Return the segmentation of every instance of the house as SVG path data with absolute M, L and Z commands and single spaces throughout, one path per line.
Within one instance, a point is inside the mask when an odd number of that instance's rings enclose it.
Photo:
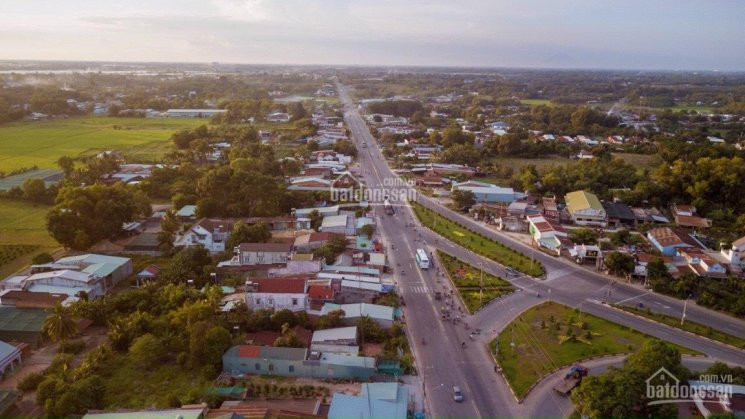
M 345 419 L 349 418 L 370 419 L 380 418 L 395 419 L 406 419 L 408 414 L 409 392 L 407 388 L 396 382 L 387 383 L 362 383 L 360 395 L 352 395 L 341 393 L 334 393 L 328 413 L 328 419 Z
M 22 361 L 21 350 L 19 347 L 10 344 L 0 340 L 0 382 L 5 376 L 7 372 L 9 374 L 19 367 Z
M 49 309 L 58 303 L 62 303 L 69 299 L 69 295 L 61 293 L 35 292 L 20 290 L 8 289 L 0 292 L 0 305 L 21 308 L 26 308 Z
M 580 160 L 590 160 L 596 157 L 590 152 L 585 150 L 581 150 L 575 157 Z
M 711 225 L 711 220 L 698 216 L 695 206 L 687 205 L 673 204 L 672 209 L 675 223 L 681 227 L 694 229 L 692 230 L 709 228 Z
M 634 227 L 636 224 L 636 216 L 629 206 L 621 202 L 612 202 L 604 201 L 602 205 L 607 215 L 607 222 L 609 227 Z
M 588 261 L 593 262 L 602 257 L 602 252 L 599 246 L 593 245 L 579 244 L 581 245 L 575 245 L 569 249 L 569 254 L 579 265 Z
M 177 211 L 176 214 L 177 217 L 182 220 L 192 220 L 195 218 L 196 214 L 196 205 L 185 205 Z
M 269 122 L 280 123 L 286 123 L 290 121 L 290 116 L 288 113 L 280 112 L 275 112 L 266 116 L 266 120 Z
M 302 253 L 311 252 L 320 247 L 333 236 L 341 236 L 340 234 L 327 232 L 313 232 L 308 234 L 304 234 L 296 237 L 293 245 L 296 252 L 304 252 Z
M 45 320 L 48 316 L 48 312 L 44 309 L 28 308 L 22 308 L 7 306 L 0 306 L 0 340 L 7 342 L 23 342 L 29 344 L 32 348 L 36 348 L 43 340 L 42 328 Z
M 309 208 L 295 209 L 292 210 L 292 214 L 297 218 L 308 218 L 315 210 L 320 216 L 338 215 L 340 208 L 337 204 L 333 206 Z
M 359 351 L 358 340 L 358 331 L 356 326 L 344 327 L 318 330 L 313 333 L 310 350 L 325 353 L 334 353 L 350 355 L 358 355 Z
M 152 283 L 150 282 L 156 281 L 159 277 L 161 270 L 158 266 L 154 265 L 149 265 L 149 266 L 140 271 L 137 275 L 136 280 L 136 287 L 139 288 L 143 284 Z
M 462 191 L 469 191 L 473 193 L 476 202 L 499 203 L 504 203 L 508 204 L 519 199 L 526 197 L 526 195 L 522 193 L 514 191 L 512 188 L 499 186 L 489 183 L 474 181 L 469 181 L 458 183 L 457 182 L 452 185 L 451 191 L 461 190 Z
M 337 215 L 331 215 L 323 217 L 322 223 L 319 230 L 322 232 L 340 234 L 347 236 L 352 236 L 356 234 L 355 216 L 349 214 L 341 214 Z
M 227 112 L 227 110 L 221 109 L 168 109 L 165 113 L 167 117 L 180 118 L 212 118 L 213 116 Z
M 555 220 L 559 220 L 560 216 L 560 212 L 559 212 L 555 197 L 542 197 L 542 214 L 547 218 Z
M 732 270 L 741 272 L 745 271 L 745 235 L 739 239 L 734 241 L 728 249 L 724 246 L 722 247 L 721 252 L 729 264 Z
M 292 311 L 304 311 L 308 309 L 307 276 L 294 276 L 292 277 L 260 278 L 253 278 L 246 281 L 245 286 L 245 296 L 246 306 L 253 310 L 264 308 L 277 310 L 288 309 Z
M 331 302 L 333 304 L 336 293 L 332 280 L 327 280 L 325 281 L 314 281 L 309 283 L 308 288 L 308 293 L 309 305 L 311 310 L 321 310 L 324 304 Z
M 662 227 L 651 229 L 647 232 L 647 239 L 654 247 L 664 255 L 669 256 L 673 256 L 677 253 L 678 249 L 687 248 L 697 248 L 703 250 L 707 247 L 703 244 L 692 235 L 685 231 L 680 229 L 672 229 L 668 227 Z
M 565 195 L 565 200 L 569 213 L 576 224 L 581 225 L 594 225 L 604 227 L 606 226 L 606 212 L 596 195 L 585 191 L 574 191 Z
M 74 300 L 84 293 L 88 298 L 93 299 L 101 297 L 120 281 L 132 274 L 132 261 L 128 258 L 94 254 L 84 254 L 59 259 L 53 263 L 31 265 L 31 275 L 20 275 L 12 277 L 0 283 L 0 289 L 11 289 L 58 294 L 65 294 Z
M 271 347 L 265 346 L 237 345 L 230 348 L 223 356 L 223 371 L 233 376 L 250 375 L 267 375 L 293 377 L 304 377 L 326 379 L 343 379 L 368 380 L 377 372 L 375 358 L 310 351 L 305 348 Z
M 284 264 L 289 260 L 292 251 L 293 243 L 242 243 L 233 250 L 238 257 L 238 264 L 242 266 L 257 265 Z
M 186 247 L 201 246 L 213 253 L 225 252 L 225 244 L 235 224 L 235 220 L 215 218 L 202 218 L 185 232 L 177 236 L 174 242 L 174 246 L 179 247 Z
M 653 207 L 649 208 L 633 207 L 631 209 L 638 223 L 650 223 L 667 224 L 670 222 L 668 218 L 663 215 L 658 209 Z
M 541 216 L 529 216 L 527 219 L 529 223 L 528 230 L 534 242 L 539 246 L 558 256 L 561 254 L 561 250 L 569 244 L 566 231 L 557 223 Z
M 325 315 L 332 311 L 339 310 L 344 311 L 344 323 L 348 325 L 356 325 L 357 321 L 363 316 L 367 316 L 384 328 L 389 328 L 393 325 L 394 319 L 394 308 L 392 307 L 374 304 L 363 303 L 347 304 L 336 304 L 326 303 L 321 310 L 321 315 Z
M 727 270 L 725 265 L 717 259 L 718 253 L 704 250 L 697 248 L 682 248 L 678 250 L 678 254 L 683 258 L 691 269 L 700 277 L 717 278 L 725 278 L 727 275 Z
M 189 419 L 204 419 L 209 409 L 205 406 L 193 407 L 195 405 L 191 405 L 180 408 L 159 410 L 145 410 L 139 411 L 129 410 L 120 412 L 100 413 L 88 413 L 81 417 L 84 419 L 141 419 L 145 418 L 152 419 L 164 419 L 168 418 Z

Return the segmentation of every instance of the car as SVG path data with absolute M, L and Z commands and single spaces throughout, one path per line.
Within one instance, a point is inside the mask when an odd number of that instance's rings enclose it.
M 464 399 L 462 392 L 459 386 L 454 386 L 453 389 L 453 400 L 456 402 L 462 402 Z
M 367 143 L 362 143 L 362 148 L 367 148 Z

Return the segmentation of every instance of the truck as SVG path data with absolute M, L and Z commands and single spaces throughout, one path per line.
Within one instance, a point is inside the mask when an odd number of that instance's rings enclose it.
M 555 391 L 567 397 L 575 387 L 576 388 L 580 384 L 583 377 L 587 376 L 588 372 L 587 368 L 581 365 L 573 365 L 569 370 L 561 382 L 558 383 L 554 388 Z
M 388 215 L 392 215 L 395 213 L 392 205 L 388 199 L 385 199 L 384 202 L 384 209 L 386 214 Z

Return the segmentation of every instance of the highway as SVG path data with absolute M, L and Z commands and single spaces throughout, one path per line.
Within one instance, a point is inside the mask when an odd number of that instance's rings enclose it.
M 406 303 L 404 310 L 408 330 L 419 373 L 423 378 L 429 414 L 436 417 L 567 416 L 572 410 L 566 399 L 557 395 L 545 386 L 540 386 L 522 403 L 516 402 L 503 378 L 496 372 L 485 344 L 525 309 L 549 299 L 649 334 L 702 352 L 714 359 L 745 365 L 745 352 L 639 318 L 607 306 L 602 301 L 637 303 L 674 316 L 680 316 L 683 311 L 683 302 L 609 279 L 603 275 L 537 251 L 476 221 L 457 213 L 422 195 L 414 194 L 417 202 L 447 217 L 527 255 L 532 255 L 546 267 L 546 279 L 539 279 L 523 276 L 508 278 L 519 291 L 489 305 L 473 316 L 463 316 L 464 321 L 483 330 L 484 334 L 475 341 L 470 340 L 464 325 L 441 320 L 440 312 L 443 301 L 434 300 L 435 289 L 450 293 L 449 284 L 436 267 L 426 270 L 419 269 L 414 259 L 416 248 L 423 248 L 430 252 L 441 249 L 474 266 L 482 266 L 485 271 L 507 278 L 504 267 L 445 240 L 429 230 L 420 226 L 408 205 L 397 206 L 395 215 L 385 215 L 382 206 L 375 206 L 378 228 L 388 249 L 389 261 L 396 276 L 399 293 Z M 389 168 L 367 126 L 350 98 L 346 87 L 338 85 L 341 100 L 344 104 L 345 120 L 359 152 L 360 171 L 368 189 L 412 192 L 413 188 L 403 183 Z M 722 314 L 688 303 L 686 318 L 745 338 L 745 323 Z M 465 396 L 463 404 L 452 401 L 453 385 L 461 386 Z

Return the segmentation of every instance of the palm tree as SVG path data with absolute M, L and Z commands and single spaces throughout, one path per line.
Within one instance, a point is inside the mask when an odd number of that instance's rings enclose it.
M 78 332 L 78 326 L 75 318 L 72 312 L 68 308 L 64 306 L 58 301 L 50 311 L 50 315 L 45 319 L 42 330 L 52 341 L 56 342 L 63 341 L 77 334 Z

